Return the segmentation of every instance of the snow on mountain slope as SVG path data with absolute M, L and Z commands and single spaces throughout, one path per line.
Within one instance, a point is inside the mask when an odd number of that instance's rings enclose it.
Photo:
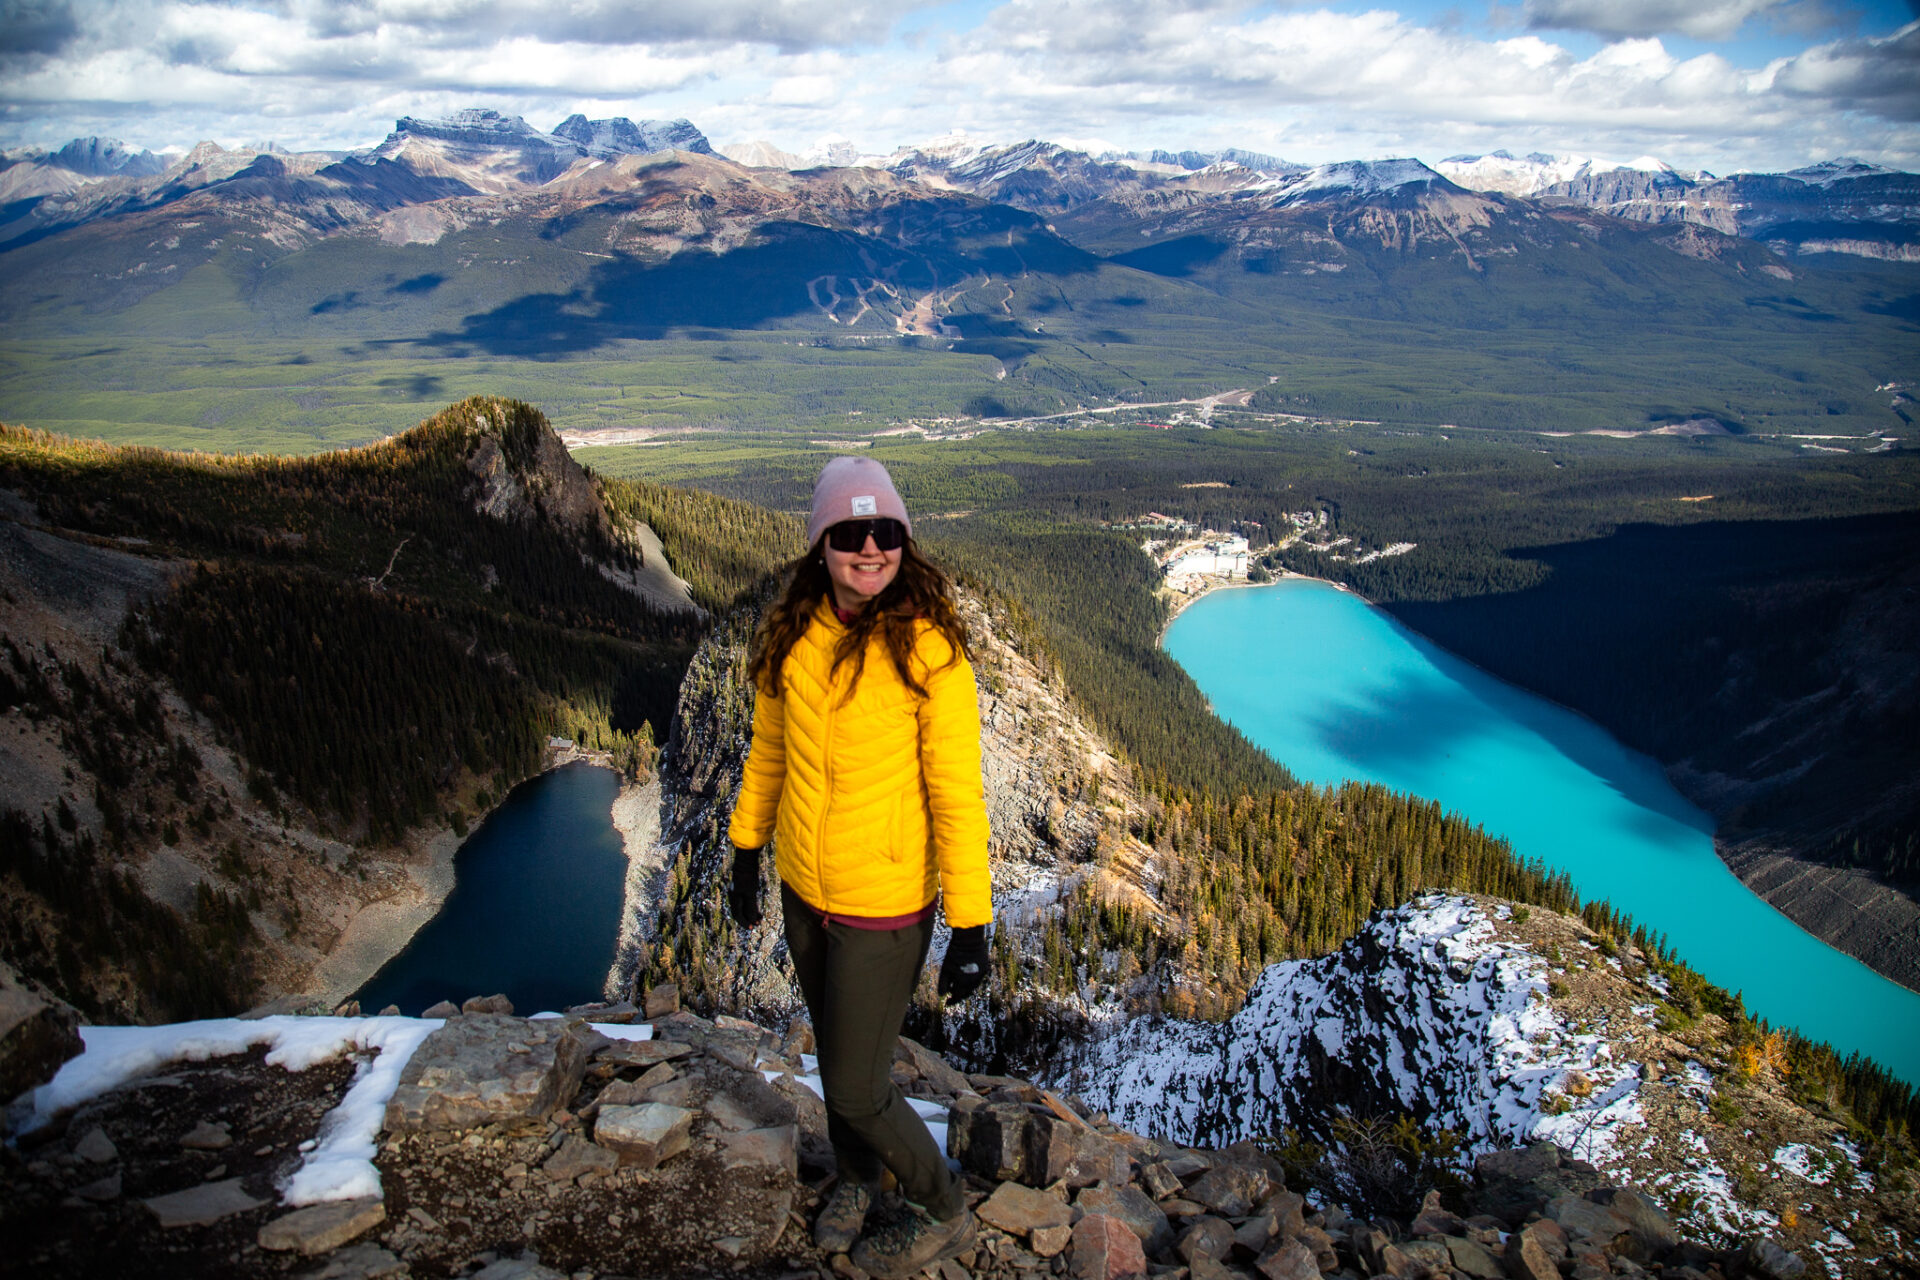
M 1431 897 L 1376 918 L 1368 929 L 1328 958 L 1274 964 L 1256 984 L 1241 1011 L 1225 1024 L 1136 1021 L 1094 1052 L 1070 1085 L 1121 1123 L 1139 1125 L 1184 1142 L 1233 1142 L 1299 1125 L 1329 1090 L 1364 1110 L 1411 1113 L 1460 1132 L 1481 1147 L 1534 1136 L 1543 1090 L 1569 1068 L 1600 1069 L 1593 1046 L 1575 1045 L 1540 999 L 1547 991 L 1546 963 L 1526 949 L 1500 940 L 1488 905 L 1464 898 Z
M 1828 1223 L 1832 1234 L 1810 1243 L 1832 1274 L 1860 1274 L 1872 1241 L 1908 1240 L 1912 1225 L 1893 1201 L 1880 1198 L 1844 1128 L 1795 1104 L 1763 1044 L 1747 1068 L 1726 1024 L 1712 1014 L 1681 1027 L 1663 1005 L 1669 984 L 1634 948 L 1606 943 L 1575 918 L 1483 897 L 1429 894 L 1375 916 L 1365 929 L 1328 956 L 1270 966 L 1238 1013 L 1220 1024 L 1143 1017 L 1065 1055 L 1044 1081 L 1108 1112 L 1117 1123 L 1166 1140 L 1215 1146 L 1294 1130 L 1323 1143 L 1336 1116 L 1415 1117 L 1427 1130 L 1453 1130 L 1468 1157 L 1501 1147 L 1551 1140 L 1610 1176 L 1653 1188 L 1698 1231 L 1727 1240 L 1805 1220 Z
M 1500 150 L 1484 155 L 1454 155 L 1439 161 L 1433 168 L 1457 184 L 1472 190 L 1490 191 L 1519 196 L 1530 196 L 1554 183 L 1574 180 L 1591 170 L 1593 161 L 1583 157 L 1567 157 L 1536 153 L 1516 158 L 1506 151 Z

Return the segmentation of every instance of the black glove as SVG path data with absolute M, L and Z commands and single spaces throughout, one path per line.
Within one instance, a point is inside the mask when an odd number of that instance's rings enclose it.
M 937 991 L 940 996 L 952 1002 L 964 1001 L 981 985 L 987 975 L 990 959 L 985 924 L 954 929 L 937 979 Z
M 735 848 L 729 895 L 730 914 L 737 925 L 744 929 L 757 925 L 762 919 L 760 900 L 760 878 L 761 850 Z

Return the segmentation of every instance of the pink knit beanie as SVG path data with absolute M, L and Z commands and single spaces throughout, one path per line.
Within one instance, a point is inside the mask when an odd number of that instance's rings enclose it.
M 806 537 L 808 546 L 815 546 L 828 526 L 847 520 L 889 516 L 901 522 L 911 535 L 912 526 L 904 505 L 883 465 L 871 458 L 860 456 L 836 456 L 827 462 L 816 482 Z

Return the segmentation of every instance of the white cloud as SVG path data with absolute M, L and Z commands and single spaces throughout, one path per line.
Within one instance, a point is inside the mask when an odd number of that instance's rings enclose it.
M 1251 7 L 1236 0 L 1003 0 L 972 28 L 927 27 L 908 42 L 884 40 L 899 7 L 874 0 L 718 0 L 708 5 L 596 2 L 550 6 L 526 0 L 258 0 L 244 7 L 201 0 L 0 0 L 5 13 L 36 5 L 35 49 L 0 47 L 0 142 L 56 143 L 83 131 L 114 134 L 140 145 L 188 145 L 202 135 L 235 142 L 277 133 L 287 145 L 349 147 L 377 142 L 396 117 L 486 105 L 548 128 L 568 114 L 688 117 L 716 140 L 766 139 L 796 151 L 824 134 L 849 134 L 863 150 L 883 151 L 961 128 L 984 140 L 1094 140 L 1119 148 L 1244 146 L 1304 161 L 1510 149 L 1659 157 L 1685 168 L 1785 167 L 1844 152 L 1902 167 L 1920 164 L 1920 33 L 1831 42 L 1761 66 L 1742 66 L 1717 53 L 1681 58 L 1655 35 L 1625 33 L 1584 57 L 1554 39 L 1539 19 L 1589 0 L 1531 0 L 1532 31 L 1489 39 L 1459 23 L 1425 24 L 1387 9 L 1339 11 L 1286 4 Z M 1722 28 L 1774 6 L 1769 0 L 1707 0 L 1701 5 L 1625 0 L 1608 7 L 1644 27 L 1702 22 Z
M 1526 0 L 1522 11 L 1529 27 L 1585 31 L 1609 37 L 1652 36 L 1662 34 L 1680 34 L 1704 40 L 1725 40 L 1735 35 L 1751 18 L 1783 7 L 1787 0 Z
M 1893 121 L 1920 122 L 1920 22 L 1915 22 L 1886 38 L 1842 41 L 1814 48 L 1785 64 L 1774 78 L 1774 85 L 1783 93 L 1871 113 Z

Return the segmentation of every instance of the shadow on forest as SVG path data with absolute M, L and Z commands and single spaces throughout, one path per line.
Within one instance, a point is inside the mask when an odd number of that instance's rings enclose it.
M 465 318 L 459 331 L 434 333 L 418 342 L 444 349 L 472 345 L 495 355 L 559 356 L 584 352 L 621 339 L 657 339 L 690 327 L 724 330 L 752 329 L 822 312 L 829 282 L 846 298 L 852 280 L 880 280 L 905 293 L 927 292 L 969 277 L 1010 275 L 1036 266 L 1050 273 L 1096 271 L 1100 260 L 1047 237 L 1011 232 L 1013 243 L 952 245 L 937 254 L 907 250 L 881 239 L 798 223 L 771 223 L 761 228 L 762 242 L 716 255 L 703 249 L 687 249 L 658 264 L 622 259 L 597 266 L 579 286 L 565 293 L 532 294 Z
M 1226 243 L 1203 236 L 1185 236 L 1118 255 L 1110 259 L 1113 264 L 1138 269 L 1162 277 L 1184 277 L 1192 275 L 1197 268 L 1213 263 L 1224 255 L 1228 247 Z

